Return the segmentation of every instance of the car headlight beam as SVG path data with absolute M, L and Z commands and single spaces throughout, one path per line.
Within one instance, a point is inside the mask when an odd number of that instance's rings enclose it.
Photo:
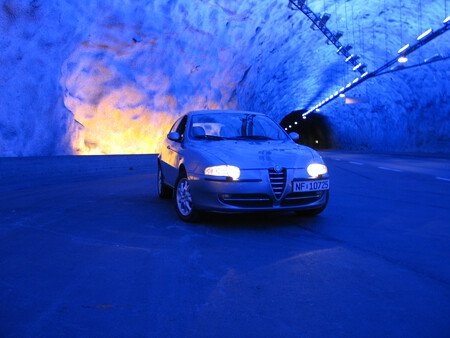
M 310 176 L 314 178 L 316 178 L 327 173 L 327 167 L 323 164 L 316 163 L 312 163 L 307 167 L 307 171 Z
M 204 170 L 204 174 L 210 176 L 230 177 L 234 180 L 238 180 L 240 176 L 240 170 L 238 167 L 229 165 L 220 165 L 218 166 L 214 166 L 208 167 Z

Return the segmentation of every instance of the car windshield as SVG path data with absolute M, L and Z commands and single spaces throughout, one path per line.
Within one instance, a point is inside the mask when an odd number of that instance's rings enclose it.
M 200 114 L 192 116 L 190 132 L 190 136 L 195 139 L 224 140 L 286 140 L 287 136 L 280 126 L 264 115 L 260 115 L 248 113 L 212 113 L 210 114 Z

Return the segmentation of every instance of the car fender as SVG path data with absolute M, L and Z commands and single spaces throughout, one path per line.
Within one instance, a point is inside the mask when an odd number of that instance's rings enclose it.
M 204 174 L 204 169 L 209 166 L 226 164 L 225 162 L 215 155 L 204 148 L 200 149 L 190 148 L 188 156 L 184 156 L 180 159 L 179 168 L 183 165 L 189 177 L 190 176 L 195 176 L 197 177 Z

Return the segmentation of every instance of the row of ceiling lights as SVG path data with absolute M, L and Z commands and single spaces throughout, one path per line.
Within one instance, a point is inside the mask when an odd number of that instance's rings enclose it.
M 305 117 L 315 111 L 320 111 L 321 107 L 337 97 L 345 97 L 345 93 L 360 83 L 368 78 L 373 76 L 373 74 L 368 72 L 364 72 L 361 76 L 356 78 L 345 86 L 341 88 L 309 110 L 302 115 L 303 119 L 307 119 Z M 404 63 L 408 61 L 407 55 L 411 46 L 412 45 L 408 44 L 399 49 L 398 53 L 401 56 L 396 60 L 400 63 Z M 420 41 L 429 35 L 434 31 L 430 28 L 417 37 L 417 41 Z M 364 64 L 360 63 L 354 67 L 353 70 L 356 71 L 361 68 L 366 67 Z M 349 62 L 353 58 L 359 58 L 353 54 L 347 58 L 344 62 Z M 450 16 L 448 16 L 443 22 L 446 26 L 450 24 Z M 292 128 L 292 125 L 289 125 L 288 128 L 284 128 L 287 130 Z M 297 120 L 294 124 L 298 124 Z
M 433 30 L 434 29 L 430 28 L 417 37 L 417 41 L 419 41 L 421 40 L 433 32 Z M 398 50 L 398 54 L 402 54 L 407 51 L 410 47 L 410 44 L 407 44 Z M 402 63 L 406 63 L 408 60 L 408 59 L 405 55 L 401 55 L 398 59 L 398 62 Z M 450 20 L 450 16 L 448 16 L 443 22 L 444 24 L 448 24 Z

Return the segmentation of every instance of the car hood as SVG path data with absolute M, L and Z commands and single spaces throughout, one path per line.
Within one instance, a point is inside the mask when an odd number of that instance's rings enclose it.
M 264 169 L 271 168 L 275 166 L 279 166 L 287 168 L 305 168 L 312 160 L 315 152 L 311 149 L 307 147 L 299 145 L 289 141 L 237 141 L 225 140 L 223 141 L 210 141 L 202 142 L 204 146 L 202 150 L 229 165 L 235 165 L 243 169 Z

